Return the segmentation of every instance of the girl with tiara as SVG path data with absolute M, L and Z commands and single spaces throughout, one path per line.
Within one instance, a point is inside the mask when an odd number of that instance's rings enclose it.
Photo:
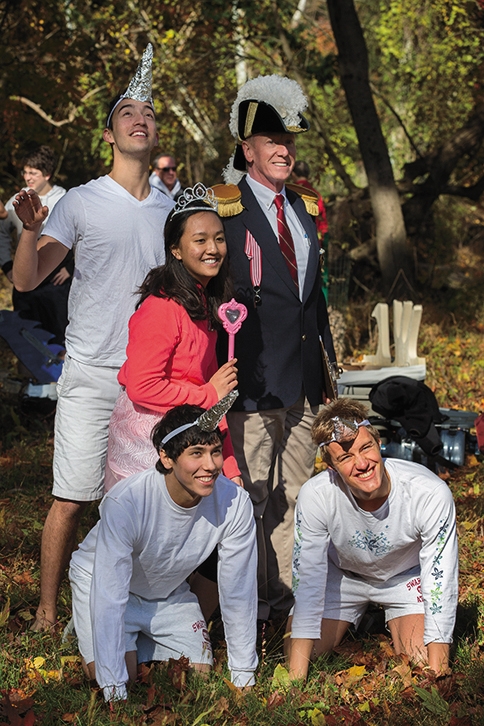
M 164 232 L 166 260 L 164 265 L 150 271 L 142 285 L 137 309 L 130 319 L 127 358 L 118 375 L 119 382 L 123 386 L 110 421 L 105 487 L 108 491 L 117 481 L 154 465 L 158 459 L 150 438 L 153 427 L 167 410 L 182 404 L 191 404 L 209 408 L 237 386 L 236 358 L 218 368 L 216 353 L 217 328 L 221 327 L 217 312 L 219 305 L 231 299 L 231 286 L 228 275 L 227 251 L 222 221 L 217 213 L 217 203 L 212 191 L 199 183 L 192 188 L 186 190 L 168 217 Z M 242 483 L 224 418 L 220 429 L 227 434 L 224 443 L 224 474 L 237 482 Z

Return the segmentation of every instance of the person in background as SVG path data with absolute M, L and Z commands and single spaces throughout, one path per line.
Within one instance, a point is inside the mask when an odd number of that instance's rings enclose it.
M 163 227 L 174 202 L 149 185 L 150 155 L 158 140 L 151 88 L 153 48 L 149 43 L 127 89 L 112 101 L 102 138 L 113 149 L 113 165 L 110 173 L 70 190 L 54 209 L 37 246 L 37 240 L 48 211 L 34 190 L 20 192 L 13 203 L 24 227 L 15 256 L 13 271 L 14 283 L 21 291 L 33 289 L 64 259 L 70 249 L 75 249 L 75 272 L 69 299 L 69 323 L 66 333 L 66 357 L 57 388 L 58 397 L 55 422 L 53 502 L 44 526 L 41 549 L 41 594 L 33 630 L 45 629 L 56 625 L 58 587 L 76 542 L 79 521 L 88 503 L 102 497 L 103 492 L 109 421 L 120 390 L 116 375 L 125 359 L 129 319 L 134 310 L 136 292 L 149 270 L 164 263 Z
M 70 250 L 65 258 L 40 284 L 34 291 L 19 292 L 14 286 L 12 293 L 13 308 L 20 313 L 21 317 L 39 322 L 42 328 L 54 334 L 53 342 L 63 346 L 65 338 L 65 332 L 68 322 L 67 310 L 69 293 L 74 265 L 73 254 Z M 63 187 L 53 184 L 53 177 L 56 167 L 56 155 L 50 147 L 44 145 L 24 157 L 22 166 L 25 185 L 24 190 L 31 189 L 38 193 L 42 206 L 47 206 L 50 212 L 56 204 L 67 192 Z M 15 211 L 13 195 L 4 206 L 8 216 L 0 225 L 0 265 L 7 278 L 12 281 L 13 256 L 12 251 L 22 232 L 23 226 Z
M 162 192 L 170 198 L 176 201 L 183 192 L 180 182 L 177 177 L 177 165 L 174 157 L 165 153 L 161 153 L 156 156 L 153 161 L 153 171 L 149 178 L 150 184 Z
M 427 665 L 439 676 L 447 673 L 458 599 L 458 555 L 455 508 L 451 492 L 445 482 L 420 464 L 394 459 L 381 459 L 379 433 L 369 422 L 365 406 L 357 401 L 342 398 L 331 403 L 323 409 L 314 422 L 312 436 L 329 468 L 306 482 L 300 492 L 296 506 L 293 568 L 294 612 L 288 623 L 290 637 L 290 675 L 293 679 L 306 678 L 310 660 L 337 647 L 350 625 L 357 626 L 370 602 L 382 606 L 396 654 L 405 653 L 415 662 Z

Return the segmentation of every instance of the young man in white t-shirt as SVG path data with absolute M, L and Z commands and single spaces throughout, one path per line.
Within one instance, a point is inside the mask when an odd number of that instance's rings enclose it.
M 212 651 L 206 624 L 196 598 L 185 580 L 216 548 L 221 612 L 224 624 L 232 683 L 241 688 L 253 685 L 256 665 L 257 569 L 256 531 L 252 505 L 248 493 L 223 475 L 222 434 L 217 424 L 223 414 L 219 410 L 214 421 L 211 414 L 218 405 L 208 411 L 196 406 L 184 404 L 169 411 L 153 430 L 152 441 L 160 457 L 156 466 L 119 482 L 106 494 L 101 505 L 101 518 L 73 555 L 69 572 L 73 596 L 73 618 L 84 668 L 90 678 L 96 678 L 107 700 L 126 699 L 126 682 L 136 679 L 137 662 L 187 657 L 196 671 L 208 671 L 212 664 Z
M 306 677 L 310 659 L 336 648 L 350 624 L 357 626 L 369 602 L 383 606 L 396 653 L 405 653 L 414 660 L 426 664 L 439 675 L 447 672 L 458 598 L 458 557 L 454 501 L 448 486 L 426 468 L 417 463 L 381 458 L 378 431 L 369 424 L 365 407 L 357 401 L 339 399 L 325 407 L 315 420 L 312 430 L 313 439 L 321 447 L 323 459 L 329 468 L 308 481 L 301 489 L 296 508 L 293 567 L 294 611 L 287 630 L 291 632 L 290 651 L 290 673 L 293 678 Z
M 158 139 L 151 90 L 151 70 L 152 48 L 150 44 L 127 90 L 113 101 L 102 137 L 113 149 L 113 167 L 109 174 L 69 191 L 52 212 L 37 245 L 39 230 L 48 212 L 35 192 L 22 190 L 16 197 L 15 206 L 24 228 L 18 246 L 13 269 L 14 283 L 19 290 L 31 290 L 63 260 L 69 249 L 75 249 L 75 268 L 69 300 L 69 323 L 66 333 L 67 354 L 59 383 L 55 430 L 53 503 L 44 526 L 41 555 L 41 597 L 33 630 L 53 627 L 57 617 L 57 596 L 62 577 L 75 543 L 80 516 L 89 502 L 102 497 L 109 420 L 119 392 L 117 373 L 125 358 L 128 319 L 134 310 L 137 289 L 150 269 L 164 263 L 163 227 L 174 202 L 149 185 L 150 154 Z

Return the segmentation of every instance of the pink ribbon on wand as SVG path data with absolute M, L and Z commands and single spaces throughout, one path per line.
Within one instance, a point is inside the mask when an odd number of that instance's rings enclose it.
M 222 322 L 222 324 L 228 335 L 229 340 L 228 345 L 228 360 L 234 359 L 235 334 L 240 330 L 242 323 L 247 318 L 247 310 L 246 306 L 232 298 L 228 303 L 224 303 L 218 307 L 218 314 Z

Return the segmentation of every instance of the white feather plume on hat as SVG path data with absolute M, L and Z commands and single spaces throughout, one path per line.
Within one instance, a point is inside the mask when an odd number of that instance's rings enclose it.
M 274 107 L 278 112 L 287 126 L 298 126 L 300 121 L 299 116 L 307 109 L 308 101 L 297 81 L 274 74 L 267 76 L 259 76 L 247 82 L 240 89 L 232 106 L 229 127 L 234 138 L 238 138 L 238 112 L 239 106 L 242 101 L 250 99 L 264 102 Z

